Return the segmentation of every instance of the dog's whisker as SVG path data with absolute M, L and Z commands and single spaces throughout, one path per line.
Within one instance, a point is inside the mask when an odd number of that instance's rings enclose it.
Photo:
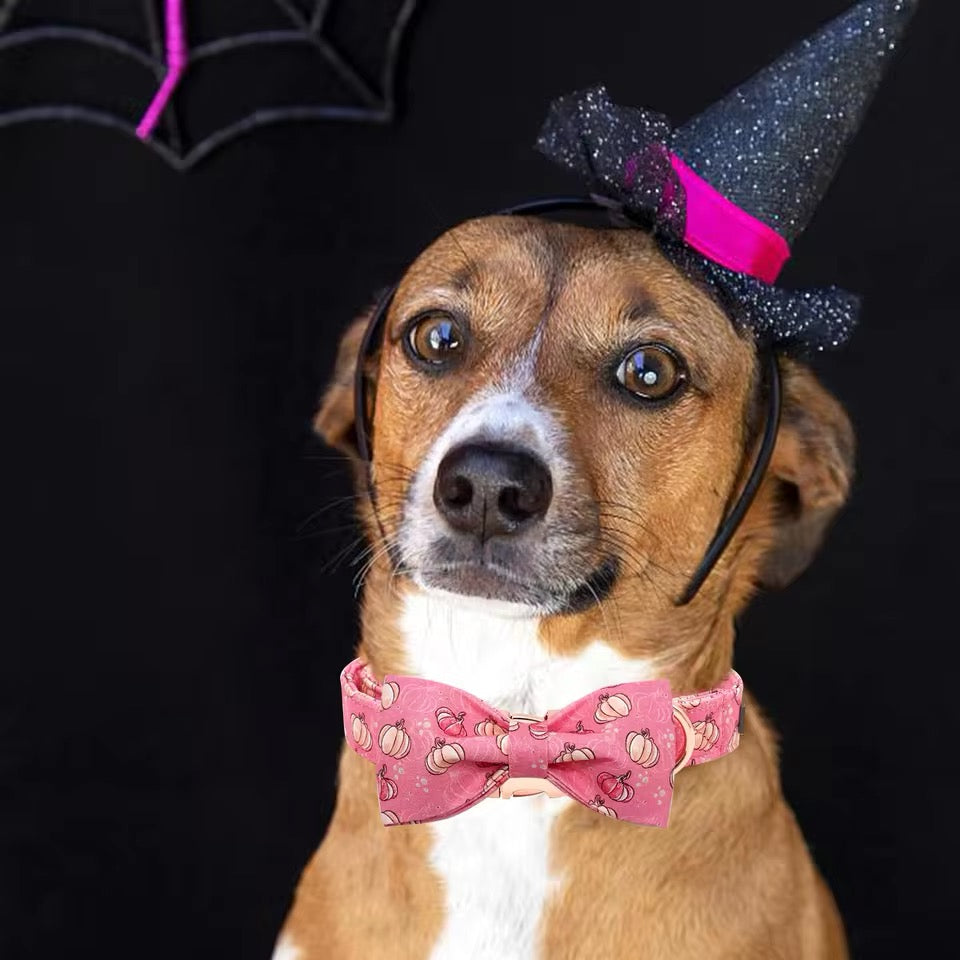
M 331 510 L 348 503 L 354 503 L 359 502 L 364 498 L 358 494 L 352 494 L 334 498 L 313 512 L 303 521 L 297 526 L 295 532 L 300 533 L 308 527 L 318 518 Z
M 353 458 L 347 454 L 341 453 L 327 453 L 323 454 L 303 454 L 300 459 L 304 461 L 313 462 L 337 462 L 343 464 L 348 464 L 353 462 Z
M 347 550 L 341 552 L 337 560 L 337 564 L 335 569 L 339 569 L 347 565 L 354 566 L 379 548 L 378 543 L 371 544 L 364 542 L 364 539 L 352 541 Z M 353 551 L 358 547 L 362 548 L 353 553 Z
M 604 631 L 608 636 L 612 635 L 604 603 L 599 596 L 590 581 L 586 580 L 584 582 L 593 597 L 601 615 L 604 625 Z M 618 614 L 618 633 L 621 640 L 623 639 L 622 624 Z
M 610 531 L 601 531 L 598 538 L 603 543 L 612 548 L 618 555 L 627 560 L 632 561 L 628 565 L 635 576 L 645 580 L 652 586 L 657 586 L 650 573 L 651 567 L 658 572 L 675 580 L 685 579 L 685 575 L 681 572 L 667 570 L 647 555 L 641 554 L 633 547 L 615 538 Z
M 378 542 L 372 542 L 350 562 L 351 567 L 362 563 L 369 557 L 382 548 L 391 549 L 393 542 L 393 537 L 388 537 Z
M 348 523 L 338 524 L 330 526 L 323 526 L 310 531 L 309 533 L 297 535 L 292 538 L 294 542 L 302 542 L 316 539 L 322 536 L 330 536 L 347 531 L 357 531 L 357 522 L 353 521 Z
M 623 505 L 613 504 L 618 508 L 622 509 L 627 513 L 626 517 L 601 508 L 598 515 L 603 518 L 631 523 L 647 536 L 651 538 L 664 548 L 672 560 L 676 563 L 676 558 L 670 548 L 669 543 L 665 543 L 662 535 L 653 530 L 640 514 L 634 510 Z M 599 504 L 605 501 L 598 501 Z
M 391 461 L 377 461 L 374 466 L 374 471 L 391 470 L 403 476 L 412 477 L 416 473 L 416 469 L 403 464 Z
M 302 542 L 348 530 L 356 530 L 361 523 L 361 518 L 352 513 L 348 521 L 343 523 L 333 522 L 330 526 L 323 522 L 320 517 L 315 517 L 301 525 L 292 537 L 295 542 Z M 382 514 L 387 523 L 394 522 L 399 516 L 399 511 L 390 511 Z M 339 519 L 339 515 L 331 519 L 335 521 Z
M 358 547 L 362 547 L 361 555 L 370 550 L 375 548 L 377 541 L 371 543 L 368 538 L 368 534 L 364 531 L 350 541 L 325 563 L 321 569 L 322 572 L 332 572 L 336 570 L 345 563 L 350 554 Z M 350 524 L 341 529 L 349 529 L 355 525 Z
M 394 545 L 390 540 L 384 539 L 382 543 L 377 549 L 372 552 L 367 560 L 355 576 L 353 581 L 355 596 L 358 595 L 364 584 L 367 576 L 377 562 L 384 556 L 389 556 L 390 551 Z M 390 581 L 392 581 L 395 571 L 391 570 Z
M 643 554 L 644 562 L 670 577 L 681 578 L 686 578 L 689 574 L 678 569 L 672 569 L 655 560 L 648 554 Z M 627 542 L 615 536 L 622 531 L 614 529 L 611 524 L 611 527 L 605 530 L 601 529 L 601 534 L 613 539 L 614 543 L 624 550 L 628 548 Z M 603 518 L 612 521 L 622 519 L 603 514 Z
M 367 541 L 365 535 L 361 535 L 352 540 L 333 556 L 322 565 L 319 572 L 323 574 L 333 573 L 338 569 L 341 562 L 351 551 L 364 544 Z

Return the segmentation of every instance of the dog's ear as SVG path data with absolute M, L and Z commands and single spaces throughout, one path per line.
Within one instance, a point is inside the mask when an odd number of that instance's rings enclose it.
M 364 334 L 375 308 L 371 308 L 355 319 L 343 334 L 339 345 L 332 379 L 325 391 L 320 405 L 313 422 L 314 429 L 327 444 L 353 457 L 359 456 L 355 439 L 355 371 Z M 370 400 L 377 367 L 377 356 L 367 358 L 365 374 L 368 379 L 368 400 Z
M 771 546 L 764 556 L 758 574 L 760 585 L 773 588 L 786 586 L 806 569 L 820 545 L 831 521 L 847 498 L 853 476 L 855 445 L 853 428 L 843 407 L 818 381 L 808 368 L 786 359 L 780 361 L 783 387 L 782 419 L 770 471 L 776 485 L 776 517 Z

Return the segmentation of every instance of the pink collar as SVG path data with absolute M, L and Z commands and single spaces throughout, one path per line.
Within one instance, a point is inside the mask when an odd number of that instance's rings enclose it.
M 606 816 L 647 825 L 667 826 L 675 773 L 681 768 L 721 757 L 738 747 L 743 718 L 742 679 L 732 670 L 720 685 L 705 692 L 673 698 L 667 680 L 631 682 L 604 687 L 542 717 L 505 713 L 461 689 L 423 678 L 388 675 L 378 684 L 368 665 L 358 659 L 347 665 L 340 675 L 345 736 L 353 750 L 376 766 L 382 823 L 386 824 L 419 823 L 451 817 L 489 796 L 512 796 L 543 792 L 553 796 L 568 796 Z

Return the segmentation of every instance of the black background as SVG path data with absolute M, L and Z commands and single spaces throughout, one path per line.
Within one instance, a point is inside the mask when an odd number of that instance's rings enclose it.
M 395 124 L 293 124 L 261 130 L 182 175 L 121 134 L 70 123 L 0 129 L 0 278 L 4 591 L 0 656 L 0 952 L 1 956 L 267 957 L 302 866 L 321 838 L 331 809 L 339 729 L 336 674 L 355 642 L 354 569 L 333 559 L 352 538 L 347 506 L 307 519 L 349 489 L 344 468 L 309 435 L 309 418 L 344 324 L 437 233 L 459 220 L 533 195 L 577 187 L 529 147 L 550 97 L 603 80 L 618 101 L 653 106 L 681 122 L 845 6 L 843 0 L 632 3 L 427 2 L 412 20 L 400 66 Z M 936 896 L 949 892 L 951 843 L 927 802 L 955 779 L 930 763 L 939 739 L 950 745 L 950 674 L 942 664 L 953 643 L 953 542 L 958 532 L 956 224 L 960 211 L 954 148 L 960 21 L 957 5 L 927 0 L 857 141 L 784 277 L 789 284 L 838 283 L 866 295 L 861 329 L 844 353 L 817 361 L 818 371 L 851 412 L 860 439 L 859 475 L 851 501 L 814 568 L 786 593 L 759 598 L 742 624 L 736 664 L 782 733 L 784 789 L 846 917 L 856 957 L 893 956 L 896 938 L 917 947 L 936 932 Z M 0 73 L 0 90 L 28 89 L 61 54 L 54 50 Z M 142 76 L 120 99 L 141 109 L 152 87 Z M 285 68 L 283 88 L 297 91 L 299 63 Z M 348 11 L 361 38 L 369 4 Z M 207 96 L 231 94 L 206 72 Z

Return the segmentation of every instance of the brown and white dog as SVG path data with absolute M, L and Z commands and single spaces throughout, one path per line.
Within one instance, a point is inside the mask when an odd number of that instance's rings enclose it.
M 758 585 L 782 585 L 804 569 L 849 490 L 854 440 L 846 413 L 801 364 L 781 359 L 785 410 L 774 456 L 757 498 L 720 562 L 689 606 L 674 603 L 748 471 L 763 423 L 760 362 L 750 336 L 739 333 L 705 288 L 680 273 L 641 230 L 592 229 L 533 218 L 490 217 L 467 222 L 440 237 L 407 271 L 391 305 L 382 346 L 367 368 L 373 403 L 373 469 L 383 539 L 366 501 L 361 513 L 373 550 L 364 590 L 360 649 L 376 675 L 412 673 L 461 687 L 506 710 L 541 714 L 608 683 L 666 677 L 677 694 L 713 686 L 730 670 L 736 617 Z M 647 828 L 604 818 L 566 798 L 489 799 L 446 821 L 384 829 L 378 815 L 375 768 L 346 748 L 341 757 L 337 806 L 327 834 L 301 879 L 275 955 L 284 960 L 532 958 L 829 958 L 846 956 L 841 921 L 781 792 L 774 733 L 752 706 L 740 747 L 725 759 L 680 773 L 668 829 Z M 352 376 L 364 319 L 347 333 L 315 426 L 330 443 L 350 451 L 353 427 Z M 641 346 L 646 352 L 642 371 L 633 359 Z

